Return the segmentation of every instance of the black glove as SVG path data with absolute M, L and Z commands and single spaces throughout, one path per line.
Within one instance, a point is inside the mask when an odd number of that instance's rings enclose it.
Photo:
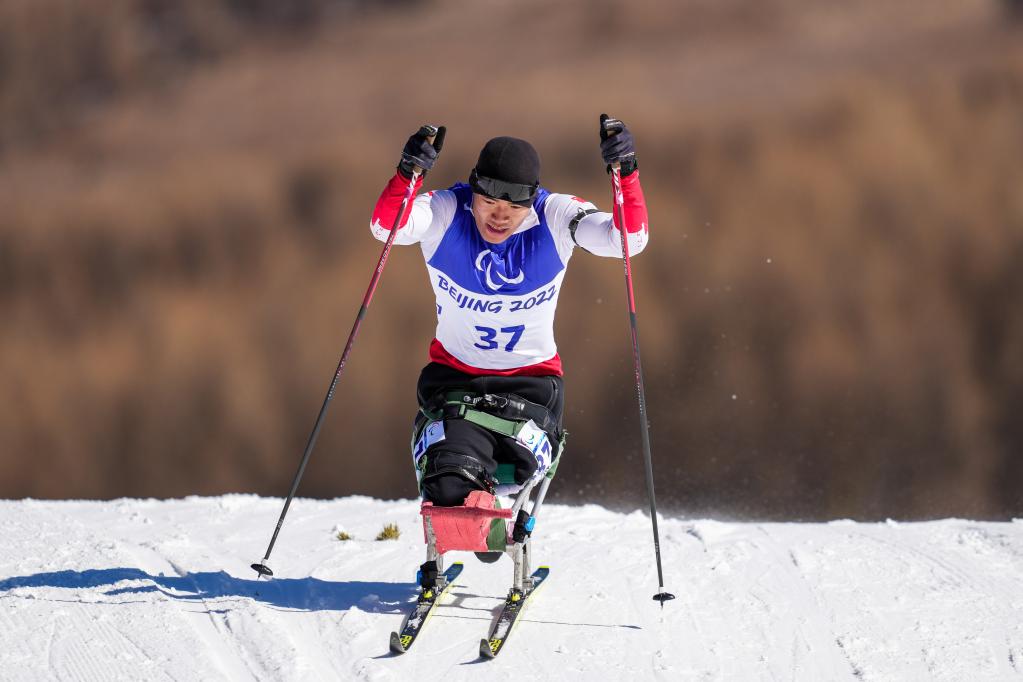
M 600 124 L 601 152 L 609 173 L 612 163 L 620 163 L 620 176 L 627 176 L 636 170 L 638 166 L 635 154 L 635 146 L 634 139 L 631 133 L 622 121 L 610 117 L 606 114 L 600 114 Z
M 405 178 L 411 179 L 413 175 L 413 167 L 419 167 L 424 175 L 431 169 L 442 148 L 446 130 L 445 126 L 436 127 L 429 125 L 424 125 L 414 134 L 410 136 L 403 149 L 402 156 L 398 169 Z M 433 143 L 429 141 L 428 137 L 434 137 Z

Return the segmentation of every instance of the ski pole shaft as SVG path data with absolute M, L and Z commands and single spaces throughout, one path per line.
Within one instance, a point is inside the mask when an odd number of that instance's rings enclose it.
M 629 312 L 635 374 L 639 411 L 647 490 L 649 500 L 657 571 L 660 591 L 652 598 L 659 601 L 662 607 L 665 600 L 674 599 L 674 595 L 665 591 L 658 530 L 651 449 L 638 335 L 638 329 L 628 236 L 624 213 L 624 204 L 619 163 L 612 163 L 611 174 L 615 215 L 621 234 L 621 238 Z
M 273 572 L 266 564 L 272 552 L 285 518 L 303 475 L 318 437 L 329 404 L 333 397 L 362 323 L 366 315 L 381 276 L 406 209 L 415 192 L 415 186 L 423 170 L 415 166 L 399 210 L 386 241 L 373 274 L 339 362 L 304 450 L 300 464 L 266 552 L 261 562 L 252 564 L 251 568 L 260 576 L 272 576 Z M 438 130 L 430 125 L 433 134 L 427 137 L 432 145 Z

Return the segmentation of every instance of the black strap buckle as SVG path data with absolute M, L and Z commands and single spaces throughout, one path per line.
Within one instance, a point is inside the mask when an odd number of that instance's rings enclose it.
M 467 406 L 494 409 L 502 409 L 508 406 L 510 400 L 506 397 L 501 395 L 489 394 L 475 395 L 467 394 L 463 396 L 462 402 Z

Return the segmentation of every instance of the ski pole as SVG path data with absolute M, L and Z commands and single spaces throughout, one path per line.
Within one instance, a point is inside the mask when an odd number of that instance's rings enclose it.
M 663 606 L 665 601 L 675 599 L 674 595 L 665 591 L 660 549 L 649 433 L 639 345 L 637 319 L 632 277 L 630 254 L 624 215 L 624 201 L 621 184 L 620 163 L 616 162 L 611 164 L 611 174 L 614 208 L 621 237 L 633 351 L 635 373 L 641 429 L 647 489 L 650 507 L 656 563 L 659 583 L 659 592 L 652 597 Z M 606 128 L 609 137 L 617 132 Z
M 422 172 L 420 166 L 413 166 L 413 172 L 399 210 L 386 241 L 344 349 L 304 451 L 302 458 L 270 542 L 262 561 L 252 564 L 251 568 L 257 572 L 257 580 L 263 576 L 273 576 L 273 572 L 266 564 L 270 556 L 317 439 L 329 404 L 334 395 L 337 384 L 342 374 L 362 322 L 365 317 L 390 252 L 403 215 L 415 191 L 415 185 Z M 432 145 L 439 131 L 438 127 L 427 125 L 420 128 L 420 134 L 425 134 Z

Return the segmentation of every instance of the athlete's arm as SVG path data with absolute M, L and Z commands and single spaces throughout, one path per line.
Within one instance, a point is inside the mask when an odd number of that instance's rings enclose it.
M 545 208 L 548 224 L 555 235 L 561 252 L 570 251 L 575 246 L 580 246 L 587 251 L 599 256 L 622 258 L 623 254 L 621 243 L 621 233 L 614 216 L 610 213 L 600 211 L 591 203 L 580 198 L 562 194 L 552 194 L 547 200 Z M 638 254 L 645 248 L 649 238 L 648 216 L 639 177 L 639 171 L 635 170 L 622 179 L 625 221 L 628 234 L 630 255 Z
M 441 229 L 449 222 L 454 212 L 456 201 L 452 192 L 445 190 L 429 192 L 418 196 L 406 206 L 394 243 L 401 245 L 412 244 L 422 241 L 432 230 Z M 386 241 L 397 216 L 403 199 L 408 189 L 410 180 L 397 171 L 384 189 L 375 206 L 370 226 L 373 236 L 380 241 Z M 421 176 L 416 183 L 416 192 L 422 186 Z
M 548 223 L 555 235 L 563 261 L 567 260 L 568 254 L 577 245 L 594 254 L 609 257 L 622 257 L 621 226 L 617 215 L 597 211 L 594 205 L 581 199 L 564 195 L 551 195 L 545 207 Z M 627 233 L 630 254 L 639 253 L 645 248 L 649 233 L 647 208 L 640 181 L 633 136 L 622 121 L 600 114 L 600 126 L 601 154 L 609 172 L 613 164 L 619 166 L 623 200 L 622 212 Z
M 395 174 L 386 185 L 375 206 L 370 226 L 374 237 L 381 241 L 386 241 L 414 177 L 415 181 L 411 195 L 415 198 L 407 204 L 398 224 L 399 233 L 395 237 L 394 244 L 411 244 L 421 241 L 437 220 L 438 214 L 450 216 L 453 209 L 453 200 L 449 201 L 452 205 L 447 212 L 444 198 L 433 199 L 440 193 L 431 192 L 423 196 L 416 196 L 426 175 L 433 166 L 442 147 L 446 131 L 445 127 L 424 126 L 408 138 Z

